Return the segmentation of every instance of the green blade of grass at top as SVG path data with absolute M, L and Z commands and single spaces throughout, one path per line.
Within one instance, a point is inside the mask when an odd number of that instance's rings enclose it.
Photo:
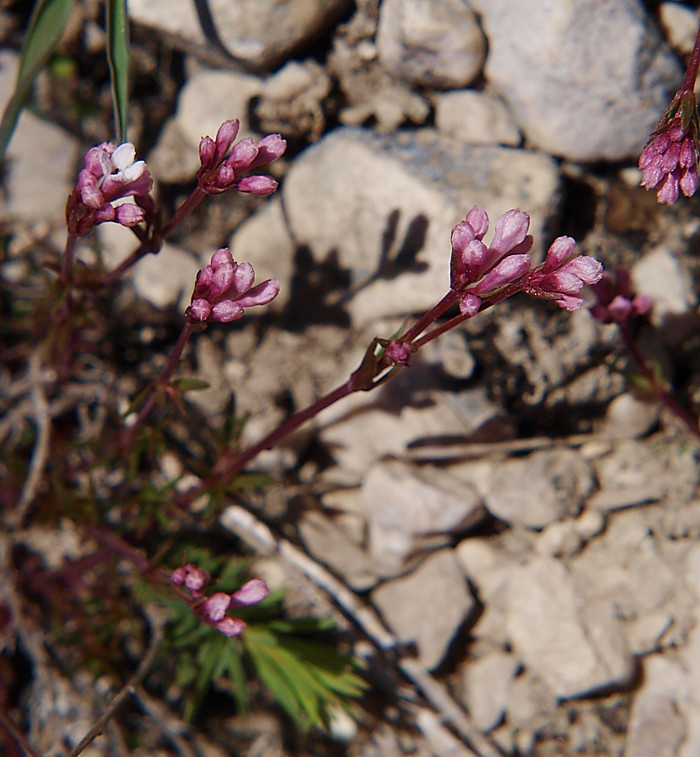
M 14 92 L 7 105 L 0 124 L 0 158 L 4 158 L 11 138 L 24 105 L 30 93 L 34 80 L 39 72 L 46 64 L 61 38 L 74 4 L 74 0 L 38 0 L 32 12 L 20 57 L 20 63 Z
M 129 62 L 129 47 L 128 24 L 126 0 L 108 0 L 107 7 L 107 55 L 110 69 L 112 94 L 117 140 L 120 144 L 127 141 L 127 122 L 129 78 L 128 74 Z

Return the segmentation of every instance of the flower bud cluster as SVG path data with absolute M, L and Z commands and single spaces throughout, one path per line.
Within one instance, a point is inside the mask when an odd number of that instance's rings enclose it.
M 201 166 L 196 176 L 200 188 L 208 194 L 219 194 L 232 189 L 261 196 L 271 195 L 276 189 L 279 183 L 270 176 L 258 175 L 239 177 L 240 172 L 248 171 L 270 163 L 281 157 L 286 149 L 286 141 L 278 134 L 267 135 L 256 143 L 252 138 L 246 138 L 233 145 L 240 126 L 238 119 L 231 119 L 224 122 L 219 128 L 215 140 L 206 135 L 200 142 L 199 151 Z
M 269 279 L 253 287 L 255 276 L 254 269 L 250 263 L 236 263 L 228 248 L 221 248 L 212 256 L 211 263 L 198 272 L 190 306 L 186 312 L 186 317 L 195 322 L 230 322 L 243 316 L 245 308 L 268 303 L 276 297 L 279 292 L 279 280 Z
M 246 623 L 241 619 L 226 615 L 227 611 L 233 608 L 257 604 L 267 597 L 269 590 L 263 579 L 253 579 L 244 584 L 240 589 L 232 593 L 217 592 L 205 598 L 202 590 L 208 585 L 210 578 L 208 572 L 192 564 L 187 564 L 174 570 L 171 575 L 170 579 L 173 584 L 187 589 L 193 601 L 192 607 L 202 619 L 224 635 L 230 637 L 239 635 L 246 628 Z
M 543 265 L 531 270 L 530 251 L 534 242 L 528 232 L 531 217 L 517 209 L 509 210 L 498 219 L 493 240 L 488 247 L 482 240 L 489 228 L 489 217 L 481 208 L 473 207 L 465 219 L 452 229 L 451 289 L 460 294 L 460 313 L 468 318 L 478 313 L 484 297 L 491 296 L 516 282 L 523 282 L 519 289 L 532 296 L 552 300 L 565 310 L 575 310 L 581 307 L 583 299 L 578 295 L 583 286 L 599 280 L 602 274 L 602 265 L 593 258 L 576 254 L 575 241 L 569 237 L 559 237 L 551 244 Z
M 698 140 L 698 120 L 697 105 L 694 92 L 679 92 L 666 112 L 659 125 L 642 152 L 638 164 L 642 174 L 641 185 L 649 189 L 656 188 L 658 203 L 669 204 L 675 203 L 681 193 L 688 198 L 694 195 L 698 188 L 697 158 L 699 149 Z
M 575 241 L 570 237 L 563 236 L 556 238 L 549 248 L 544 262 L 529 274 L 521 291 L 538 298 L 553 300 L 561 308 L 570 311 L 578 310 L 584 304 L 580 292 L 584 285 L 592 285 L 598 282 L 603 274 L 603 268 L 600 262 L 593 257 L 577 254 Z
M 129 142 L 117 146 L 112 142 L 106 142 L 87 151 L 84 167 L 79 174 L 77 183 L 68 200 L 66 215 L 69 231 L 81 235 L 88 233 L 96 224 L 112 221 L 127 227 L 133 227 L 142 222 L 153 205 L 149 194 L 153 186 L 153 180 L 144 161 L 135 159 L 135 147 Z M 114 206 L 114 202 L 130 196 L 134 197 L 137 204 L 125 203 Z
M 636 317 L 645 314 L 650 310 L 652 303 L 651 299 L 645 295 L 636 294 L 632 293 L 631 277 L 629 271 L 625 268 L 619 267 L 613 276 L 605 272 L 601 280 L 592 286 L 592 290 L 596 298 L 596 303 L 590 307 L 591 315 L 597 320 L 603 323 L 616 323 L 620 324 L 631 321 Z

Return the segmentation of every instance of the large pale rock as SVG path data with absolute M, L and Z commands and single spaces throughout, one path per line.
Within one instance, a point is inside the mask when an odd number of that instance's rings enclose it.
M 443 133 L 470 144 L 496 144 L 514 146 L 520 145 L 521 136 L 512 116 L 502 100 L 488 93 L 472 90 L 465 90 L 440 93 L 435 96 L 435 119 L 437 128 Z
M 451 550 L 443 550 L 428 557 L 417 570 L 405 577 L 387 582 L 371 593 L 372 600 L 396 635 L 403 642 L 416 644 L 420 662 L 430 670 L 438 666 L 455 634 L 475 607 L 475 602 L 468 589 L 459 567 Z
M 593 485 L 593 476 L 589 465 L 576 451 L 564 449 L 535 452 L 525 457 L 506 460 L 493 467 L 489 490 L 486 496 L 486 507 L 492 514 L 508 523 L 523 525 L 532 528 L 541 528 L 564 517 L 577 514 Z
M 571 570 L 582 585 L 587 586 L 589 596 L 607 600 L 615 604 L 621 617 L 632 618 L 655 609 L 662 605 L 672 591 L 675 580 L 672 571 L 664 559 L 650 534 L 648 521 L 642 511 L 624 511 L 610 517 L 606 531 L 570 562 Z
M 280 310 L 288 303 L 292 292 L 292 279 L 294 274 L 295 250 L 293 243 L 287 232 L 282 204 L 278 195 L 270 200 L 256 213 L 239 225 L 231 238 L 229 245 L 237 261 L 250 261 L 254 267 L 257 280 L 276 278 L 280 283 L 280 291 L 277 297 L 267 306 L 273 310 Z
M 612 686 L 627 683 L 633 672 L 632 659 L 627 649 L 623 633 L 611 607 L 601 602 L 587 602 L 566 567 L 557 561 L 546 557 L 538 557 L 511 575 L 509 582 L 509 605 L 507 627 L 515 652 L 530 670 L 536 673 L 559 698 L 575 697 Z
M 320 512 L 311 511 L 303 514 L 299 524 L 300 533 L 306 547 L 311 554 L 334 570 L 334 572 L 343 576 L 347 583 L 357 591 L 365 591 L 377 584 L 377 576 L 372 571 L 366 553 L 350 539 L 348 534 L 332 519 Z
M 401 316 L 430 308 L 445 292 L 449 283 L 450 230 L 475 203 L 484 207 L 491 217 L 493 227 L 499 214 L 518 206 L 532 215 L 532 233 L 540 244 L 542 225 L 555 207 L 558 182 L 558 169 L 548 158 L 527 151 L 496 147 L 474 147 L 460 144 L 433 131 L 382 138 L 360 129 L 339 129 L 300 156 L 285 179 L 284 203 L 291 232 L 298 245 L 307 245 L 316 263 L 332 261 L 351 276 L 352 284 L 348 307 L 355 323 L 364 324 L 381 317 Z
M 133 266 L 125 275 L 125 280 L 131 282 L 138 297 L 158 308 L 163 308 L 175 305 L 183 312 L 190 303 L 198 267 L 196 260 L 185 251 L 169 243 L 164 243 L 159 253 L 146 255 Z M 131 254 L 137 245 L 136 238 L 130 230 L 117 224 L 108 223 L 98 226 L 97 231 L 105 264 L 108 270 L 114 268 Z
M 495 652 L 473 660 L 469 660 L 464 664 L 462 674 L 462 683 L 465 701 L 474 724 L 482 731 L 488 731 L 495 727 L 501 719 L 507 706 L 507 694 L 519 665 L 518 661 L 513 655 L 503 652 Z
M 250 67 L 269 68 L 281 63 L 285 58 L 327 27 L 348 5 L 347 0 L 251 0 L 209 0 L 205 5 L 213 27 L 213 32 L 229 54 Z M 129 13 L 132 20 L 178 38 L 189 48 L 193 48 L 206 55 L 212 48 L 211 33 L 208 37 L 204 32 L 205 23 L 198 17 L 197 4 L 186 0 L 130 0 Z
M 437 88 L 457 88 L 466 86 L 478 76 L 484 59 L 485 41 L 474 13 L 468 5 L 460 0 L 386 0 L 381 4 L 377 37 L 377 49 L 381 64 L 394 75 L 416 85 Z
M 488 81 L 507 101 L 530 143 L 544 151 L 578 161 L 615 160 L 637 156 L 682 79 L 682 71 L 677 60 L 638 0 L 518 0 L 472 0 L 471 4 L 480 15 L 490 46 L 485 70 Z
M 489 400 L 484 390 L 479 388 L 457 393 L 433 389 L 412 393 L 403 393 L 398 383 L 400 376 L 391 387 L 370 393 L 358 393 L 348 398 L 344 403 L 328 408 L 318 418 L 321 439 L 335 459 L 337 466 L 333 471 L 333 478 L 353 485 L 362 480 L 370 466 L 383 457 L 404 455 L 409 444 L 415 440 L 436 437 L 469 435 L 491 420 L 499 416 L 498 408 Z M 411 367 L 411 377 L 414 387 L 420 382 L 417 365 Z
M 8 149 L 4 180 L 7 196 L 7 209 L 12 216 L 27 222 L 49 221 L 63 218 L 67 198 L 73 188 L 79 170 L 77 141 L 55 124 L 40 119 L 26 109 L 20 117 Z M 8 50 L 2 50 L 0 54 L 0 109 L 3 110 L 14 91 L 19 56 Z
M 678 659 L 653 656 L 643 660 L 643 685 L 636 695 L 632 708 L 624 755 L 628 757 L 678 757 L 682 753 L 679 749 L 686 737 L 686 725 L 680 710 L 683 706 L 684 695 L 688 693 L 686 674 Z
M 448 542 L 451 534 L 465 530 L 479 521 L 484 513 L 480 498 L 472 487 L 444 470 L 430 466 L 418 466 L 396 461 L 378 462 L 369 472 L 362 486 L 369 529 L 369 549 L 373 566 L 384 576 L 396 575 L 401 571 L 408 556 L 418 551 L 422 545 Z
M 652 322 L 656 325 L 661 325 L 666 318 L 685 313 L 692 309 L 697 301 L 697 297 L 688 277 L 684 272 L 678 259 L 667 247 L 659 246 L 637 261 L 632 268 L 632 277 L 636 291 L 649 296 L 653 304 L 651 315 Z

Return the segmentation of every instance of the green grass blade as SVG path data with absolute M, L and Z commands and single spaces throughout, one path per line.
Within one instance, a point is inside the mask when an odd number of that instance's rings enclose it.
M 74 0 L 38 0 L 33 11 L 23 45 L 15 90 L 7 105 L 0 124 L 0 158 L 4 158 L 11 138 L 24 105 L 30 93 L 34 80 L 39 72 L 46 64 L 61 38 L 74 4 Z
M 120 144 L 127 141 L 127 127 L 129 78 L 128 74 L 129 62 L 129 44 L 126 0 L 108 0 L 107 7 L 107 55 L 111 74 L 112 94 L 117 140 Z

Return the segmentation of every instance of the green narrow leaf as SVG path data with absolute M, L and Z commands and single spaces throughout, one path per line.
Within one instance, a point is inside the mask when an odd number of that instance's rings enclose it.
M 233 642 L 227 650 L 226 658 L 227 666 L 227 672 L 232 685 L 233 693 L 238 709 L 241 714 L 247 714 L 248 709 L 247 694 L 247 680 L 241 656 L 241 644 Z
M 127 141 L 127 129 L 129 77 L 128 78 L 129 53 L 128 22 L 126 4 L 126 0 L 108 0 L 107 7 L 107 55 L 111 74 L 112 94 L 117 140 L 120 144 Z
M 30 93 L 34 80 L 39 72 L 43 68 L 58 45 L 74 4 L 74 0 L 38 0 L 35 6 L 30 19 L 21 54 L 15 90 L 7 105 L 0 124 L 0 157 L 4 158 L 11 138 L 24 105 Z
M 188 377 L 184 377 L 174 380 L 172 383 L 179 391 L 184 392 L 201 390 L 209 388 L 210 384 L 206 381 L 200 379 Z

